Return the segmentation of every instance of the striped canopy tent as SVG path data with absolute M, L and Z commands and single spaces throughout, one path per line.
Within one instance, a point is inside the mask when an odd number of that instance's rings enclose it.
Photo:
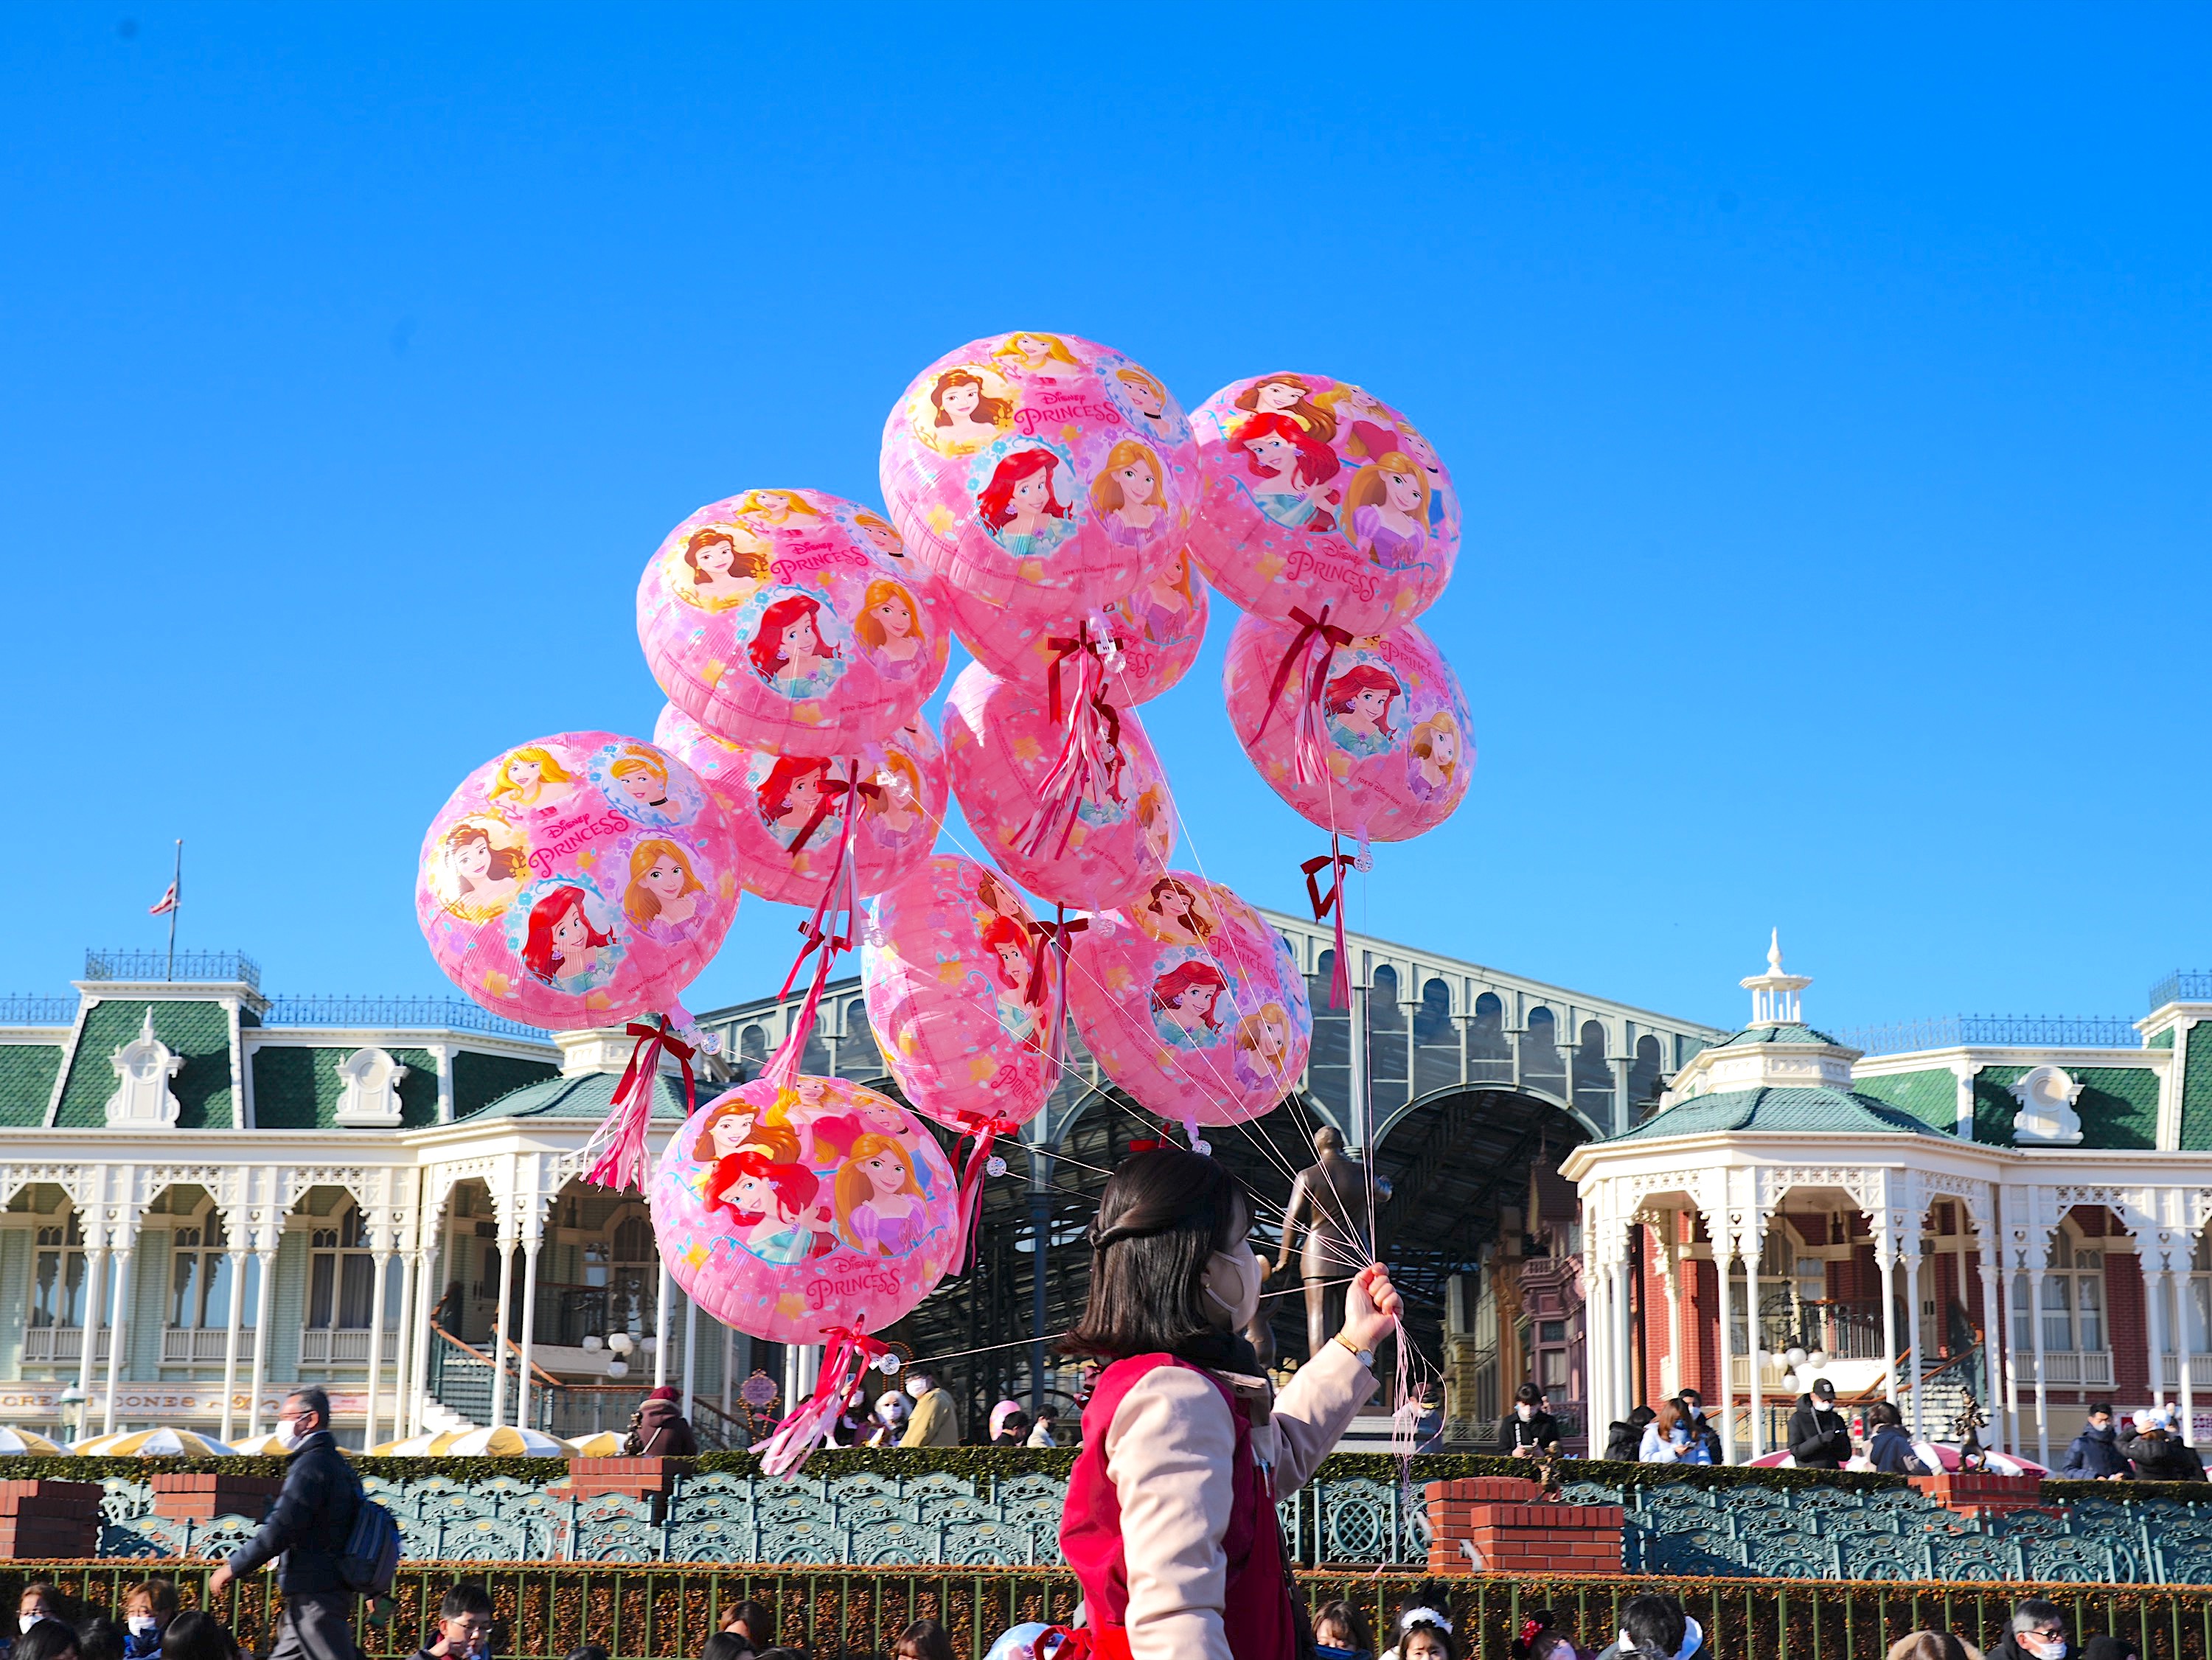
M 232 1450 L 240 1456 L 281 1457 L 288 1456 L 295 1449 L 286 1445 L 274 1432 L 253 1439 L 231 1443 Z
M 72 1455 L 72 1449 L 37 1434 L 0 1426 L 0 1455 L 53 1457 Z
M 565 1443 L 572 1456 L 580 1457 L 617 1457 L 624 1456 L 628 1438 L 624 1432 L 602 1431 L 567 1438 Z
M 574 1456 L 568 1444 L 537 1431 L 502 1426 L 416 1436 L 380 1445 L 373 1451 L 380 1456 L 420 1457 L 566 1457 Z
M 167 1427 L 98 1436 L 76 1444 L 73 1450 L 78 1456 L 158 1457 L 204 1457 L 235 1456 L 235 1450 L 227 1443 L 195 1432 Z

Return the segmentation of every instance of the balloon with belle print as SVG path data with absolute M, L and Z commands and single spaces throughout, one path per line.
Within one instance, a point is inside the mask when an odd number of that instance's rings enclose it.
M 1046 694 L 1001 680 L 977 663 L 957 676 L 943 711 L 951 790 L 986 852 L 1025 888 L 1058 904 L 1087 910 L 1111 906 L 1133 898 L 1164 870 L 1175 841 L 1175 810 L 1166 776 L 1134 710 L 1122 710 L 1090 726 L 1053 720 Z
M 950 618 L 940 585 L 919 561 L 908 557 L 896 531 L 880 515 L 843 499 L 811 489 L 753 489 L 697 510 L 670 533 L 647 566 L 637 592 L 638 633 L 651 670 L 671 701 L 715 735 L 750 748 L 811 754 L 844 754 L 888 739 L 913 719 L 943 676 L 950 642 Z
M 1213 586 L 1247 611 L 1277 621 L 1313 620 L 1357 634 L 1371 634 L 1410 621 L 1440 596 L 1452 572 L 1460 540 L 1461 507 L 1448 472 L 1431 445 L 1403 415 L 1358 386 L 1320 375 L 1282 373 L 1233 382 L 1192 414 L 1206 482 L 1188 546 Z
M 1291 808 L 1321 827 L 1371 841 L 1402 840 L 1425 833 L 1449 817 L 1466 797 L 1475 760 L 1474 736 L 1463 694 L 1447 662 L 1423 630 L 1413 625 L 1325 648 L 1310 683 L 1316 695 L 1310 702 L 1296 662 L 1284 673 L 1285 657 L 1304 660 L 1300 628 L 1246 615 L 1232 632 L 1224 667 L 1224 694 L 1233 730 L 1261 775 Z M 1308 745 L 1311 760 L 1301 769 L 1300 743 Z
M 770 1342 L 821 1343 L 840 1330 L 878 1333 L 912 1310 L 950 1269 L 957 1249 L 955 1172 L 936 1142 L 911 1112 L 887 1097 L 847 1080 L 801 1075 L 787 1086 L 762 1078 L 726 1092 L 694 1112 L 664 1150 L 647 1195 L 656 1237 L 665 1269 L 692 1300 L 726 1326 Z
M 472 772 L 435 815 L 422 845 L 416 894 L 418 920 L 439 966 L 482 1008 L 530 1026 L 560 1030 L 610 1025 L 669 1009 L 720 947 L 739 900 L 739 856 L 725 809 L 689 766 L 659 747 L 611 733 L 580 730 L 536 740 L 509 750 Z
M 855 895 L 865 898 L 897 882 L 927 859 L 948 802 L 949 788 L 943 751 L 925 716 L 916 715 L 910 724 L 860 756 L 809 756 L 749 749 L 719 738 L 672 705 L 665 706 L 655 725 L 655 742 L 691 765 L 721 803 L 732 824 L 746 888 L 766 900 L 813 907 L 823 899 L 832 875 L 846 815 L 857 802 L 859 816 L 851 844 Z
M 1046 1026 L 1054 1004 L 1059 959 L 1040 945 L 1037 924 L 1008 879 L 964 857 L 939 856 L 876 898 L 862 936 L 862 978 L 870 1027 L 884 1059 L 905 1097 L 920 1112 L 946 1126 L 969 1130 L 985 1118 L 1024 1123 L 1041 1109 L 1055 1080 Z
M 1134 903 L 1091 918 L 1090 926 L 1073 938 L 1068 970 L 1068 1007 L 1086 1046 L 1112 1079 L 1141 1105 L 1171 1122 L 1223 1124 L 1247 1122 L 1266 1114 L 1297 1087 L 1310 1049 L 1312 1020 L 1305 984 L 1285 939 L 1229 888 L 1180 870 L 1164 874 Z
M 913 554 L 942 575 L 958 598 L 963 618 L 986 616 L 994 607 L 1047 622 L 1075 622 L 1131 593 L 1178 553 L 1196 505 L 1200 475 L 1190 423 L 1158 378 L 1116 351 L 1073 336 L 1020 331 L 973 342 L 942 356 L 914 379 L 886 419 L 880 458 L 884 497 Z

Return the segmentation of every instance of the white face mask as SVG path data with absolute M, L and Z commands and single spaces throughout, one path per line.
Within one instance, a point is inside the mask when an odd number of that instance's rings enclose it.
M 2063 1660 L 2068 1651 L 2068 1643 L 2063 1637 L 2045 1637 L 2023 1633 L 2018 1636 L 2019 1646 L 2027 1653 L 2042 1660 Z
M 19 1627 L 21 1632 L 27 1633 L 32 1630 L 35 1625 L 40 1622 L 46 1616 L 35 1614 L 19 1615 Z
M 157 1627 L 157 1621 L 150 1615 L 138 1615 L 128 1616 L 125 1622 L 128 1630 L 133 1634 L 143 1635 L 154 1632 Z
M 281 1445 L 289 1449 L 296 1447 L 302 1438 L 299 1427 L 299 1421 L 295 1418 L 281 1418 L 276 1421 L 275 1433 Z
M 929 1384 L 920 1376 L 909 1379 L 905 1387 L 909 1396 L 917 1400 L 921 1399 L 929 1390 Z
M 1227 1313 L 1229 1330 L 1242 1330 L 1257 1314 L 1261 1286 L 1265 1275 L 1265 1264 L 1257 1254 L 1248 1250 L 1238 1253 L 1216 1251 L 1211 1255 L 1203 1282 L 1206 1295 Z
M 1516 1403 L 1516 1416 L 1522 1421 L 1532 1421 L 1536 1409 L 1533 1404 L 1525 1403 Z

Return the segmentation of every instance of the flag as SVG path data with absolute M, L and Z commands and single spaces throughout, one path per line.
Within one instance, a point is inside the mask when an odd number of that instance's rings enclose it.
M 178 906 L 178 885 L 173 880 L 157 903 L 149 909 L 149 915 L 158 916 L 173 912 Z

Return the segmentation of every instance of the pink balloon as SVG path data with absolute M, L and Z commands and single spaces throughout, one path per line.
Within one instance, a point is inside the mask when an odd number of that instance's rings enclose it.
M 838 1327 L 878 1333 L 912 1310 L 950 1268 L 957 1244 L 955 1175 L 941 1148 L 910 1112 L 886 1097 L 846 1080 L 801 1075 L 787 1087 L 761 1079 L 724 1093 L 694 1112 L 663 1152 L 648 1197 L 664 1265 L 686 1293 L 726 1325 L 769 1342 L 815 1343 Z
M 1178 554 L 1133 593 L 1103 608 L 1091 628 L 1091 639 L 1111 639 L 1117 657 L 1108 666 L 1103 681 L 1109 699 L 1123 707 L 1151 700 L 1177 683 L 1195 659 L 1203 643 L 1208 613 L 1206 587 L 1185 554 Z M 1033 688 L 1047 687 L 1054 663 L 1061 663 L 1064 688 L 1073 688 L 1073 663 L 1067 660 L 1079 636 L 1059 622 L 1014 609 L 977 603 L 957 589 L 951 596 L 956 632 L 981 663 L 994 675 Z
M 870 1026 L 891 1073 L 915 1111 L 956 1129 L 981 1118 L 1025 1123 L 1041 1109 L 1056 1078 L 1056 1068 L 1045 1054 L 1046 1021 L 1054 1003 L 1057 956 L 1039 948 L 1036 924 L 1010 881 L 966 858 L 939 855 L 876 900 L 863 934 L 861 970 Z
M 720 948 L 739 901 L 738 852 L 724 809 L 689 766 L 656 747 L 605 731 L 563 733 L 517 747 L 472 772 L 435 815 L 422 845 L 416 894 L 418 920 L 439 966 L 477 1003 L 497 1015 L 555 1031 L 609 1025 L 669 1009 Z
M 1465 797 L 1476 757 L 1470 718 L 1458 682 L 1440 652 L 1419 627 L 1411 625 L 1333 649 L 1318 682 L 1319 706 L 1306 707 L 1298 628 L 1247 615 L 1232 631 L 1224 671 L 1224 693 L 1231 723 L 1249 758 L 1278 794 L 1309 821 L 1365 840 L 1401 840 L 1423 833 L 1449 818 Z M 1297 754 L 1303 730 L 1322 766 L 1302 780 Z M 1281 672 L 1286 653 L 1298 658 L 1287 676 Z M 1270 693 L 1280 676 L 1281 686 L 1270 705 Z
M 920 562 L 908 558 L 897 535 L 880 516 L 836 496 L 812 490 L 755 489 L 700 509 L 672 530 L 644 570 L 636 600 L 639 633 L 650 669 L 671 701 L 717 736 L 750 747 L 792 753 L 842 753 L 887 739 L 913 718 L 944 675 L 951 626 L 940 585 Z
M 655 742 L 690 765 L 721 803 L 732 827 L 747 888 L 765 900 L 813 907 L 826 896 L 849 792 L 845 789 L 851 758 L 788 757 L 742 748 L 715 736 L 672 706 L 665 706 L 655 728 Z M 926 860 L 946 809 L 949 791 L 944 754 L 926 718 L 919 715 L 860 763 L 862 813 L 853 843 L 856 896 L 866 897 L 901 881 Z
M 1196 506 L 1200 473 L 1188 421 L 1164 383 L 1117 352 L 1076 336 L 1024 332 L 973 342 L 939 359 L 913 381 L 885 421 L 880 474 L 885 499 L 913 553 L 975 605 L 1002 607 L 1045 623 L 1071 625 L 1129 594 L 1179 550 Z
M 1292 621 L 1297 609 L 1359 635 L 1411 621 L 1441 594 L 1451 573 L 1460 541 L 1460 506 L 1448 472 L 1428 443 L 1401 415 L 1357 386 L 1321 376 L 1279 373 L 1234 382 L 1207 400 L 1191 417 L 1205 470 L 1205 488 L 1189 549 L 1213 585 L 1244 609 L 1278 621 Z
M 1069 964 L 1068 1005 L 1085 1044 L 1111 1077 L 1142 1106 L 1170 1120 L 1223 1124 L 1247 1122 L 1266 1114 L 1297 1087 L 1310 1047 L 1312 1021 L 1306 987 L 1285 940 L 1231 890 L 1187 872 L 1160 876 L 1136 905 L 1092 918 L 1090 929 L 1075 936 Z
M 1050 720 L 1044 695 L 998 678 L 973 663 L 956 679 L 945 706 L 945 729 L 952 791 L 985 851 L 1024 888 L 1058 904 L 1082 909 L 1105 908 L 1135 897 L 1164 870 L 1175 843 L 1174 805 L 1166 777 L 1133 710 L 1119 712 L 1112 745 L 1101 735 L 1103 766 L 1078 789 L 1048 801 L 1046 792 L 1068 741 L 1069 727 Z

